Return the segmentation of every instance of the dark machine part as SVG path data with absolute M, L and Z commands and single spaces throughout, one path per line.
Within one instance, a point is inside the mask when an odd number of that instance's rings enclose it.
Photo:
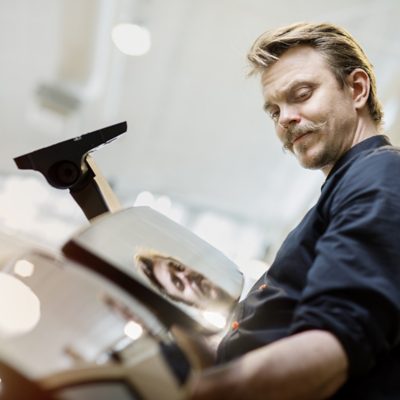
M 118 201 L 108 184 L 99 171 L 89 153 L 102 145 L 109 143 L 127 130 L 127 122 L 123 122 L 94 131 L 32 152 L 15 158 L 14 160 L 19 169 L 32 169 L 41 172 L 51 186 L 60 189 L 69 189 L 71 194 L 89 220 L 105 212 L 114 211 L 120 208 Z

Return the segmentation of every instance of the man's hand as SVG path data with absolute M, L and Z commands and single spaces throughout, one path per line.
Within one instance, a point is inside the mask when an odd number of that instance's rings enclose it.
M 189 396 L 189 400 L 219 400 L 223 399 L 236 400 L 262 400 L 309 400 L 326 399 L 335 393 L 346 380 L 348 367 L 347 357 L 339 341 L 329 332 L 318 330 L 313 330 L 297 334 L 251 352 L 232 362 L 220 367 L 211 368 L 193 378 Z

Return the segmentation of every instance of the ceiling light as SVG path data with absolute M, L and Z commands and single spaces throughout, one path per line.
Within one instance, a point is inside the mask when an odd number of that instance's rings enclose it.
M 114 43 L 119 50 L 125 54 L 129 55 L 138 56 L 142 55 L 148 52 L 151 46 L 151 40 L 150 33 L 147 28 L 134 24 L 126 23 L 122 23 L 115 26 L 112 31 L 112 39 Z
M 147 191 L 141 191 L 137 196 L 135 201 L 134 206 L 147 206 L 152 207 L 155 201 L 154 195 L 151 192 Z

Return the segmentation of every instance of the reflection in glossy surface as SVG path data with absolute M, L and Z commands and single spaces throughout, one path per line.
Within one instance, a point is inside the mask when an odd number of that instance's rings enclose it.
M 23 252 L 3 262 L 3 270 L 0 274 L 0 353 L 6 360 L 11 360 L 30 378 L 35 379 L 60 371 L 99 362 L 110 362 L 110 356 L 124 339 L 126 347 L 134 341 L 123 331 L 130 320 L 139 324 L 142 331 L 141 337 L 138 330 L 134 331 L 130 323 L 128 333 L 138 342 L 150 332 L 155 336 L 162 333 L 165 329 L 151 313 L 140 303 L 120 290 L 111 283 L 77 265 L 48 252 L 32 250 Z M 34 274 L 26 278 L 16 274 L 15 264 L 22 265 L 26 269 L 31 265 L 35 266 Z M 17 315 L 19 323 L 24 325 L 15 329 Z M 37 307 L 32 311 L 32 305 Z
M 119 382 L 97 382 L 95 383 L 87 383 L 66 388 L 59 392 L 57 397 L 61 400 L 107 400 L 111 399 L 122 400 L 134 400 L 139 399 L 126 384 Z
M 127 323 L 124 328 L 124 332 L 127 336 L 133 340 L 135 340 L 139 338 L 143 333 L 143 329 L 141 325 L 136 322 L 131 320 L 132 321 L 127 322 Z
M 200 309 L 211 310 L 226 307 L 226 304 L 231 304 L 234 300 L 229 294 L 193 268 L 172 257 L 152 251 L 143 251 L 135 255 L 135 260 L 138 267 L 146 276 L 154 286 L 171 299 Z
M 22 277 L 28 277 L 33 275 L 34 271 L 34 264 L 27 260 L 23 259 L 20 259 L 15 262 L 14 267 L 14 273 Z
M 40 303 L 38 298 L 34 292 L 25 284 L 13 276 L 0 272 L 0 335 L 3 336 L 11 336 L 23 334 L 32 330 L 38 324 L 40 317 Z
M 202 314 L 205 319 L 206 320 L 216 327 L 220 329 L 224 328 L 227 320 L 225 316 L 217 312 L 208 311 L 204 311 Z

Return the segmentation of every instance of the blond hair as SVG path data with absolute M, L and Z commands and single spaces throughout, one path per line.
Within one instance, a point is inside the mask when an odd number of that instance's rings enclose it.
M 325 58 L 341 87 L 346 86 L 346 78 L 355 68 L 361 68 L 368 74 L 370 82 L 370 91 L 367 103 L 368 108 L 371 116 L 377 126 L 381 125 L 383 118 L 383 112 L 381 104 L 377 96 L 376 80 L 372 65 L 362 49 L 356 41 L 346 30 L 332 24 L 324 23 L 315 24 L 309 23 L 297 23 L 274 30 L 266 32 L 256 39 L 247 56 L 250 63 L 251 69 L 249 75 L 263 72 L 276 62 L 283 53 L 289 49 L 301 45 L 307 45 L 319 51 Z

